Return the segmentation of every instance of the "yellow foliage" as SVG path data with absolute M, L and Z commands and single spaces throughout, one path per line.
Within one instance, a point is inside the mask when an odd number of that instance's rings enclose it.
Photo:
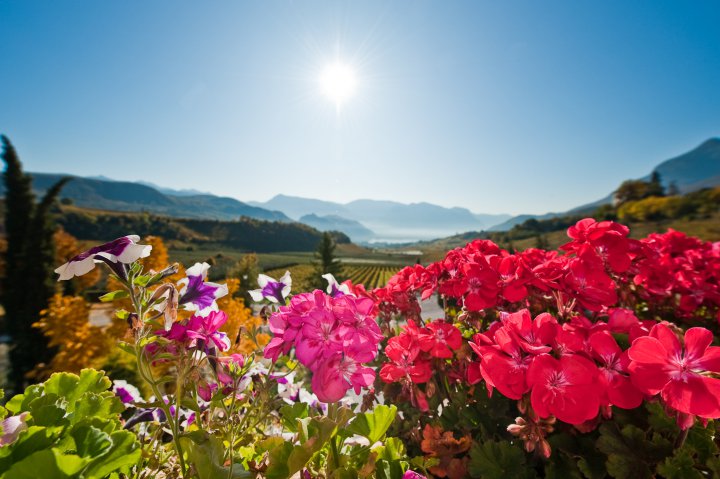
M 152 250 L 150 256 L 142 259 L 141 262 L 145 272 L 152 270 L 157 272 L 169 266 L 169 261 L 168 252 L 161 237 L 155 236 L 146 236 L 141 243 L 143 244 L 152 245 Z
M 654 197 L 655 196 L 636 201 L 629 201 L 621 205 L 618 209 L 617 216 L 622 221 L 649 221 L 667 218 L 672 218 L 678 216 L 683 206 L 683 198 L 678 196 Z
M 93 366 L 103 359 L 111 349 L 112 340 L 106 333 L 105 328 L 97 326 L 91 324 L 89 319 L 91 306 L 84 298 L 77 296 L 64 296 L 56 293 L 51 300 L 48 308 L 42 311 L 40 320 L 33 325 L 41 330 L 49 339 L 49 347 L 58 347 L 58 352 L 49 365 L 37 374 L 41 376 L 58 371 L 65 371 L 78 373 L 81 369 Z
M 228 354 L 239 353 L 246 355 L 259 350 L 268 343 L 270 339 L 268 334 L 255 332 L 263 323 L 262 318 L 253 315 L 251 309 L 246 307 L 243 300 L 235 296 L 240 287 L 240 280 L 235 278 L 225 280 L 228 287 L 228 294 L 217 301 L 219 309 L 227 313 L 228 319 L 221 329 L 230 339 L 232 346 Z

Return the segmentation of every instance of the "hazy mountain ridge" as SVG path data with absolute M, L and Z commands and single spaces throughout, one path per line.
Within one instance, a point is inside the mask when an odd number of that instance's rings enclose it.
M 335 230 L 343 232 L 358 242 L 410 242 L 451 236 L 472 231 L 505 231 L 529 219 L 547 219 L 570 215 L 589 214 L 598 207 L 612 202 L 613 192 L 599 200 L 564 211 L 535 215 L 478 214 L 461 207 L 449 208 L 425 202 L 407 204 L 394 201 L 359 199 L 345 204 L 309 198 L 278 195 L 265 202 L 242 202 L 233 198 L 216 196 L 189 190 L 176 190 L 145 182 L 116 181 L 105 177 L 88 178 L 73 176 L 73 180 L 65 186 L 60 198 L 68 198 L 81 207 L 119 211 L 145 211 L 156 214 L 187 218 L 234 220 L 243 217 L 272 221 L 289 222 L 295 220 L 322 230 Z M 666 186 L 674 184 L 682 194 L 720 184 L 720 138 L 711 138 L 691 151 L 662 162 L 652 170 L 658 172 Z M 33 173 L 33 188 L 41 194 L 65 174 Z M 5 191 L 0 183 L 0 193 Z
M 376 241 L 380 239 L 393 241 L 404 240 L 431 239 L 471 230 L 486 229 L 492 225 L 510 218 L 508 214 L 476 214 L 465 208 L 458 207 L 448 208 L 426 202 L 406 204 L 394 201 L 361 199 L 344 204 L 321 200 L 283 195 L 277 195 L 266 202 L 251 202 L 249 203 L 264 208 L 280 210 L 290 217 L 300 219 L 305 215 L 336 216 L 348 221 L 354 221 L 376 234 L 372 239 Z M 352 237 L 352 232 L 344 229 L 337 228 Z
M 330 215 L 320 216 L 313 214 L 301 216 L 299 222 L 310 226 L 320 231 L 338 231 L 342 232 L 350 237 L 353 242 L 364 242 L 372 240 L 376 236 L 374 232 L 364 226 L 359 222 L 351 220 L 335 215 Z

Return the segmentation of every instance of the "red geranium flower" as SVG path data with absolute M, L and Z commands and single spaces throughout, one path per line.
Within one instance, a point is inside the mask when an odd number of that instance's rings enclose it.
M 531 403 L 534 410 L 539 416 L 544 418 L 553 415 L 560 420 L 570 424 L 580 424 L 597 416 L 600 404 L 597 380 L 597 369 L 591 361 L 579 355 L 571 355 L 563 356 L 558 360 L 547 354 L 543 354 L 535 357 L 527 372 L 527 383 L 532 388 L 531 397 Z
M 649 335 L 635 339 L 628 352 L 631 361 L 629 368 L 632 382 L 642 391 L 652 395 L 659 393 L 666 404 L 677 411 L 705 418 L 720 418 L 720 380 L 708 376 L 714 373 L 720 373 L 720 347 L 710 346 L 713 336 L 709 330 L 697 327 L 688 329 L 684 336 L 684 349 L 675 333 L 667 325 L 660 323 L 654 326 Z
M 419 358 L 420 350 L 415 344 L 415 340 L 410 335 L 404 334 L 390 338 L 384 352 L 388 358 L 394 362 L 390 363 L 384 363 L 380 371 L 380 376 L 382 380 L 389 383 L 398 381 L 404 378 L 408 378 L 415 383 L 423 383 L 428 381 L 432 375 L 432 370 L 430 362 L 425 359 Z
M 600 365 L 600 373 L 598 377 L 602 392 L 602 406 L 614 405 L 624 409 L 632 409 L 637 407 L 642 403 L 644 395 L 633 385 L 627 373 L 628 360 L 627 351 L 623 352 L 612 335 L 605 330 L 591 335 L 588 341 L 591 347 L 593 357 Z
M 462 345 L 462 336 L 460 330 L 456 327 L 441 320 L 435 320 L 427 325 L 419 331 L 418 338 L 418 343 L 422 351 L 428 352 L 431 356 L 439 358 L 452 358 L 454 350 L 459 349 Z

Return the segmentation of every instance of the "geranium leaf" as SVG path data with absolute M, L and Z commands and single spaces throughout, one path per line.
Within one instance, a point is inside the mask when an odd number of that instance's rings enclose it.
M 3 479 L 36 479 L 40 477 L 45 478 L 61 479 L 75 477 L 86 466 L 87 461 L 77 455 L 63 454 L 55 448 L 38 451 L 17 462 L 3 475 Z
M 704 476 L 694 467 L 695 461 L 689 449 L 684 447 L 675 451 L 673 455 L 665 459 L 664 462 L 658 465 L 657 470 L 658 474 L 667 479 L 700 479 Z
M 397 406 L 376 405 L 372 411 L 361 414 L 355 417 L 346 429 L 350 434 L 357 434 L 368 438 L 371 444 L 375 443 L 383 437 L 394 420 L 396 415 L 397 410 Z
M 481 444 L 475 444 L 470 451 L 470 461 L 468 465 L 468 471 L 471 477 L 487 479 L 502 479 L 510 477 L 514 479 L 528 479 L 536 477 L 535 471 L 527 467 L 525 452 L 518 447 L 512 445 L 506 441 L 494 442 L 496 441 L 487 441 Z

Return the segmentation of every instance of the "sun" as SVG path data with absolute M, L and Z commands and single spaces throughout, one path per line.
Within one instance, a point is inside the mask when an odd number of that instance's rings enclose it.
M 338 110 L 354 95 L 357 88 L 357 77 L 353 68 L 349 65 L 340 62 L 336 62 L 325 67 L 322 71 L 319 78 L 321 91 L 327 98 L 333 102 Z

